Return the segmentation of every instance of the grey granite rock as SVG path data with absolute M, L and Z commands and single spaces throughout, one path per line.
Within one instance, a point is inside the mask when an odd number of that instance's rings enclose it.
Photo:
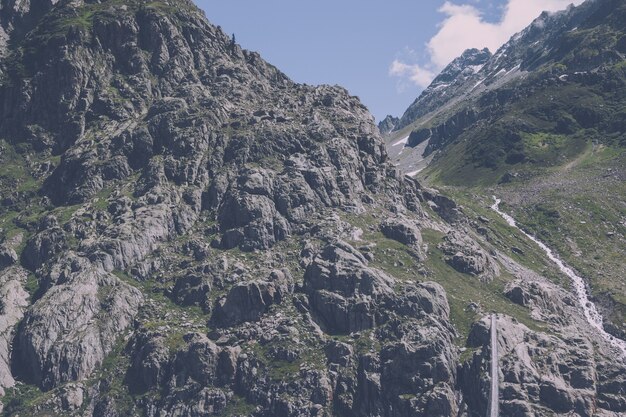
M 67 248 L 65 234 L 63 230 L 58 227 L 47 228 L 36 235 L 28 241 L 22 255 L 25 266 L 32 269 L 37 269 L 44 263 L 50 260 L 57 255 L 63 250 Z
M 128 377 L 129 385 L 133 393 L 142 393 L 163 383 L 168 375 L 169 369 L 170 353 L 166 345 L 166 341 L 164 336 L 158 333 L 142 332 L 138 332 L 129 343 L 128 348 L 131 353 L 131 362 L 128 372 Z
M 439 246 L 445 255 L 446 262 L 459 272 L 465 273 L 477 276 L 485 280 L 491 280 L 500 274 L 500 268 L 496 261 L 475 241 L 470 236 L 455 231 L 447 234 L 443 243 Z
M 86 259 L 73 255 L 55 264 L 52 274 L 57 283 L 26 312 L 16 338 L 14 367 L 22 377 L 46 389 L 52 388 L 64 382 L 79 380 L 86 378 L 98 367 L 113 347 L 122 330 L 130 325 L 143 298 L 138 290 L 121 281 L 116 277 L 94 267 Z
M 0 395 L 4 395 L 4 389 L 11 387 L 15 384 L 15 380 L 11 370 L 11 361 L 12 343 L 17 325 L 23 317 L 25 311 L 29 304 L 29 295 L 24 289 L 27 278 L 27 271 L 19 267 L 13 267 L 3 270 L 0 274 Z
M 417 224 L 413 221 L 407 219 L 397 218 L 390 218 L 392 219 L 387 219 L 382 222 L 380 227 L 383 234 L 389 238 L 419 250 L 422 243 L 422 238 Z
M 398 124 L 400 120 L 399 118 L 389 115 L 379 122 L 378 126 L 379 132 L 383 135 L 387 134 L 393 131 Z
M 13 248 L 2 245 L 0 248 L 0 268 L 8 267 L 17 263 L 19 258 L 16 252 Z
M 345 333 L 367 329 L 375 326 L 377 319 L 381 313 L 380 308 L 385 298 L 392 295 L 393 278 L 380 271 L 367 266 L 367 261 L 360 252 L 345 242 L 340 241 L 324 248 L 307 268 L 305 275 L 305 290 L 309 295 L 309 302 L 319 320 L 330 332 Z
M 498 327 L 499 359 L 501 371 L 501 408 L 503 412 L 524 415 L 548 413 L 558 413 L 582 416 L 594 416 L 594 403 L 605 395 L 599 383 L 597 371 L 598 361 L 591 341 L 574 333 L 558 337 L 532 331 L 525 326 L 505 316 L 499 316 L 497 321 Z M 486 347 L 489 343 L 489 320 L 483 319 L 472 330 L 469 342 L 471 346 L 481 346 L 483 350 L 474 354 L 473 360 L 465 364 L 461 372 L 461 382 L 467 398 L 473 398 L 475 410 L 486 406 L 485 390 L 489 382 L 472 368 L 485 366 Z M 615 410 L 622 409 L 618 405 Z
M 213 319 L 218 325 L 225 326 L 232 326 L 247 321 L 254 321 L 259 319 L 261 315 L 267 312 L 271 305 L 281 303 L 286 296 L 293 290 L 293 282 L 290 274 L 288 270 L 278 271 L 272 271 L 267 281 L 250 281 L 238 284 L 232 287 L 226 296 L 218 301 L 214 310 Z

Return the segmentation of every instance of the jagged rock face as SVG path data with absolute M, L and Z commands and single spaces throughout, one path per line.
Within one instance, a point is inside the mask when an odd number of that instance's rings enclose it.
M 324 350 L 329 369 L 319 370 L 300 369 L 299 378 L 289 383 L 289 391 L 298 390 L 297 399 L 289 401 L 273 397 L 272 391 L 281 387 L 284 383 L 261 378 L 260 371 L 264 365 L 240 348 L 220 347 L 202 335 L 192 334 L 185 336 L 189 347 L 175 354 L 167 351 L 164 335 L 152 333 L 139 333 L 129 345 L 133 358 L 129 376 L 141 393 L 153 387 L 165 387 L 164 396 L 158 407 L 176 415 L 198 415 L 224 409 L 227 402 L 223 399 L 232 397 L 232 389 L 253 393 L 259 401 L 270 401 L 271 409 L 261 415 L 296 415 L 303 412 L 321 413 L 334 402 L 336 408 L 351 415 L 382 413 L 387 416 L 392 409 L 403 408 L 403 415 L 451 415 L 458 408 L 452 386 L 456 372 L 454 364 L 456 351 L 450 341 L 453 336 L 447 316 L 448 308 L 443 290 L 437 284 L 425 284 L 414 294 L 404 297 L 405 305 L 413 305 L 414 317 L 410 323 L 392 322 L 378 330 L 378 337 L 402 340 L 388 346 L 378 354 L 356 352 L 351 345 L 330 340 Z M 272 360 L 292 363 L 301 359 L 298 349 L 284 347 L 285 337 L 277 336 L 283 342 L 275 347 L 269 335 L 266 340 L 268 355 Z M 415 397 L 399 399 L 398 393 L 419 392 Z M 207 391 L 211 393 L 212 401 L 205 400 Z M 201 388 L 208 385 L 216 388 Z
M 592 344 L 588 338 L 575 336 L 564 339 L 535 332 L 507 317 L 499 317 L 498 324 L 501 373 L 501 412 L 510 415 L 530 416 L 547 413 L 570 414 L 580 416 L 595 416 L 597 403 L 614 400 L 615 389 L 623 384 L 622 378 L 613 381 L 611 390 L 607 393 L 607 384 L 599 382 L 605 378 L 614 378 L 604 367 L 612 367 L 609 363 L 598 365 Z M 483 354 L 475 353 L 472 361 L 467 363 L 462 372 L 475 376 L 463 382 L 470 397 L 478 397 L 477 391 L 488 386 L 488 378 L 475 379 L 476 372 L 471 367 L 481 367 L 486 357 L 484 347 L 489 346 L 489 319 L 484 319 L 471 330 L 470 344 L 483 347 Z M 618 404 L 613 410 L 619 413 L 623 406 Z
M 445 68 L 409 107 L 400 119 L 394 125 L 395 130 L 399 130 L 407 126 L 419 118 L 431 112 L 440 108 L 453 98 L 471 77 L 482 70 L 484 66 L 492 56 L 491 52 L 487 48 L 480 50 L 474 48 L 464 51 L 463 54 L 454 60 Z M 415 146 L 420 143 L 415 141 L 411 146 Z
M 160 407 L 167 415 L 190 416 L 209 415 L 223 411 L 226 407 L 229 398 L 222 389 L 209 387 L 213 385 L 219 386 L 226 383 L 232 383 L 236 369 L 239 350 L 230 348 L 220 348 L 205 336 L 198 334 L 190 334 L 185 337 L 188 347 L 172 356 L 165 344 L 163 335 L 151 333 L 139 333 L 130 345 L 134 358 L 128 374 L 136 393 L 144 393 L 153 388 L 164 386 L 164 398 Z
M 378 127 L 379 130 L 382 135 L 384 135 L 394 130 L 394 129 L 398 124 L 400 120 L 399 118 L 389 115 L 379 122 Z
M 258 358 L 245 356 L 237 346 L 220 346 L 201 335 L 171 336 L 172 328 L 157 332 L 130 328 L 153 323 L 161 305 L 135 287 L 165 279 L 168 270 L 185 268 L 173 262 L 174 253 L 192 253 L 194 267 L 161 293 L 182 306 L 200 306 L 221 327 L 229 328 L 267 320 L 269 310 L 284 303 L 293 291 L 293 279 L 286 270 L 267 274 L 268 280 L 248 280 L 249 269 L 201 265 L 217 252 L 236 248 L 248 252 L 268 251 L 295 234 L 310 233 L 321 210 L 348 206 L 361 211 L 366 193 L 387 187 L 403 190 L 407 187 L 387 172 L 386 155 L 372 118 L 360 103 L 340 88 L 297 86 L 255 54 L 243 50 L 205 20 L 195 7 L 182 1 L 174 3 L 143 3 L 61 4 L 10 12 L 3 30 L 19 48 L 8 50 L 2 68 L 1 100 L 4 104 L 0 132 L 11 147 L 20 146 L 37 156 L 28 169 L 36 173 L 41 193 L 21 194 L 13 202 L 21 204 L 36 201 L 44 206 L 37 221 L 22 227 L 29 229 L 20 256 L 8 247 L 2 262 L 7 267 L 18 261 L 37 277 L 39 288 L 31 306 L 15 281 L 23 285 L 24 277 L 2 283 L 7 292 L 6 342 L 2 358 L 7 370 L 3 386 L 11 386 L 14 376 L 59 394 L 49 405 L 74 413 L 82 407 L 83 388 L 67 391 L 68 383 L 90 379 L 116 347 L 127 328 L 134 334 L 125 351 L 131 359 L 128 372 L 131 390 L 148 392 L 170 386 L 168 396 L 146 408 L 146 413 L 193 416 L 224 411 L 236 392 L 262 392 L 269 382 L 257 376 Z M 332 394 L 331 377 L 312 370 L 303 380 L 303 389 L 311 391 L 311 399 L 301 403 L 249 397 L 245 401 L 264 404 L 269 413 L 310 407 L 330 407 Z M 116 399 L 105 395 L 110 386 L 89 387 L 93 416 L 122 414 Z M 419 292 L 397 307 L 413 312 L 443 302 L 426 302 Z M 297 351 L 275 349 L 268 353 L 286 361 L 301 357 Z M 194 241 L 177 247 L 175 237 L 195 235 Z M 419 202 L 408 193 L 412 211 L 419 209 Z M 215 222 L 203 231 L 199 217 Z M 225 292 L 224 298 L 214 299 L 212 292 Z M 158 259 L 164 249 L 167 261 Z M 446 382 L 453 385 L 452 372 Z
M 485 279 L 490 280 L 499 275 L 500 271 L 498 265 L 492 257 L 476 242 L 466 235 L 456 232 L 450 232 L 445 238 L 444 242 L 439 246 L 445 255 L 445 261 L 460 272 L 471 274 Z
M 255 55 L 230 46 L 224 35 L 205 23 L 190 4 L 185 17 L 189 24 L 182 31 L 168 14 L 155 7 L 135 5 L 128 11 L 114 5 L 111 10 L 93 5 L 83 7 L 93 11 L 90 31 L 71 31 L 63 36 L 53 37 L 48 46 L 36 43 L 36 36 L 48 28 L 39 26 L 23 41 L 37 49 L 33 56 L 16 57 L 32 64 L 26 72 L 33 77 L 28 85 L 4 85 L 6 107 L 23 110 L 5 115 L 0 131 L 29 141 L 47 138 L 48 143 L 33 143 L 32 146 L 64 152 L 61 162 L 47 181 L 47 190 L 56 203 L 80 203 L 91 197 L 112 181 L 128 178 L 137 168 L 143 168 L 146 191 L 165 178 L 180 186 L 205 184 L 225 163 L 234 165 L 261 160 L 271 154 L 279 153 L 285 157 L 312 152 L 316 147 L 319 157 L 314 163 L 332 166 L 331 157 L 338 166 L 344 160 L 361 161 L 356 157 L 361 150 L 371 154 L 372 159 L 364 162 L 370 166 L 383 160 L 381 147 L 373 142 L 374 130 L 337 133 L 339 117 L 322 122 L 325 113 L 336 108 L 346 118 L 356 120 L 354 109 L 366 115 L 361 105 L 338 90 L 329 88 L 311 89 L 295 85 Z M 369 170 L 343 163 L 346 172 L 316 173 L 309 167 L 294 167 L 306 170 L 310 182 L 335 180 Z M 355 138 L 351 142 L 335 141 L 327 148 L 318 146 L 324 141 L 330 141 L 334 135 Z M 42 95 L 50 98 L 46 106 L 36 101 Z M 65 74 L 63 79 L 47 80 L 57 73 Z M 292 114 L 271 110 L 278 107 L 288 109 Z M 72 15 L 83 12 L 70 9 L 62 12 Z M 225 186 L 235 179 L 226 173 Z M 226 124 L 231 129 L 227 136 L 222 129 Z M 93 141 L 99 141 L 99 150 L 94 150 Z M 374 180 L 362 178 L 366 185 Z M 342 197 L 330 195 L 336 201 Z M 248 202 L 254 206 L 262 203 Z
M 407 219 L 399 218 L 386 219 L 381 224 L 381 232 L 388 238 L 415 248 L 419 251 L 422 243 L 422 238 L 417 223 L 411 221 Z
M 19 259 L 15 249 L 7 245 L 3 245 L 0 249 L 0 268 L 4 268 L 8 267 L 17 263 Z
M 505 294 L 509 299 L 515 303 L 531 309 L 545 321 L 562 324 L 566 322 L 564 317 L 567 306 L 573 306 L 576 304 L 572 297 L 563 294 L 546 284 L 535 281 L 528 281 L 526 282 L 516 282 L 509 284 L 505 290 Z
M 28 381 L 49 389 L 65 382 L 85 379 L 102 362 L 115 343 L 119 330 L 129 326 L 142 300 L 142 295 L 138 290 L 127 284 L 122 282 L 116 277 L 94 268 L 87 260 L 71 256 L 55 265 L 50 277 L 56 281 L 55 285 L 47 291 L 45 295 L 28 309 L 20 326 L 16 340 L 14 363 L 15 372 Z
M 428 236 L 469 222 L 454 200 L 394 172 L 372 117 L 357 99 L 338 87 L 297 85 L 254 53 L 242 50 L 187 1 L 153 2 L 111 0 L 100 3 L 67 2 L 32 4 L 2 2 L 2 36 L 9 37 L 0 66 L 0 158 L 15 174 L 1 176 L 0 241 L 0 388 L 10 388 L 18 379 L 31 385 L 14 387 L 17 396 L 36 395 L 36 401 L 9 402 L 6 415 L 68 415 L 73 417 L 246 415 L 258 417 L 331 415 L 397 417 L 454 416 L 477 412 L 484 404 L 481 396 L 473 402 L 460 398 L 459 353 L 452 309 L 442 286 L 385 264 L 386 246 L 411 257 L 417 269 L 427 258 Z M 483 244 L 462 230 L 455 238 L 465 274 L 494 275 L 498 266 Z M 621 407 L 618 376 L 598 377 L 603 408 Z M 544 308 L 543 292 L 520 287 L 509 296 L 529 307 Z M 463 368 L 463 379 L 479 375 L 483 368 Z
M 524 276 L 507 286 L 505 293 L 517 303 L 523 303 L 531 309 L 532 316 L 561 330 L 556 334 L 530 328 L 509 316 L 498 314 L 496 321 L 497 325 L 498 361 L 500 372 L 500 409 L 502 414 L 526 416 L 555 414 L 562 415 L 591 416 L 604 413 L 623 413 L 624 405 L 622 399 L 624 390 L 623 361 L 598 353 L 595 347 L 598 339 L 595 335 L 584 334 L 576 331 L 581 324 L 576 311 L 578 307 L 570 294 L 544 279 L 517 269 L 515 273 Z M 490 317 L 484 317 L 473 325 L 468 337 L 467 346 L 474 351 L 472 356 L 459 367 L 459 384 L 472 412 L 482 416 L 486 411 L 486 402 L 481 400 L 487 398 L 490 384 L 487 368 L 490 362 Z
M 114 345 L 117 332 L 130 324 L 142 300 L 140 293 L 107 273 L 113 270 L 125 270 L 155 250 L 159 243 L 191 228 L 204 204 L 217 210 L 222 248 L 265 249 L 286 238 L 314 207 L 350 204 L 360 193 L 380 180 L 374 165 L 383 161 L 384 153 L 370 120 L 349 130 L 342 128 L 366 116 L 365 108 L 340 89 L 299 87 L 254 54 L 243 51 L 207 22 L 191 4 L 182 3 L 179 11 L 137 3 L 128 5 L 106 4 L 65 5 L 54 9 L 21 40 L 29 52 L 12 51 L 12 59 L 24 64 L 23 74 L 7 67 L 8 81 L 1 86 L 5 109 L 0 126 L 2 135 L 44 153 L 63 153 L 60 162 L 46 179 L 43 190 L 54 204 L 83 204 L 105 189 L 107 208 L 96 216 L 73 217 L 62 229 L 54 220 L 42 220 L 39 232 L 28 239 L 21 260 L 31 270 L 40 270 L 48 292 L 29 310 L 19 332 L 15 366 L 25 378 L 48 389 L 68 381 L 86 378 L 101 362 Z M 245 164 L 272 158 L 291 158 L 288 173 L 242 169 Z M 133 175 L 137 182 L 130 198 L 118 188 Z M 66 254 L 69 249 L 78 250 L 78 256 L 69 261 Z M 78 20 L 87 12 L 87 28 L 81 27 Z M 79 239 L 78 247 L 70 247 L 70 239 Z
M 478 121 L 479 117 L 477 113 L 471 109 L 458 112 L 441 124 L 434 127 L 426 128 L 420 128 L 412 131 L 409 137 L 407 145 L 411 147 L 415 147 L 427 140 L 429 141 L 424 152 L 424 156 L 428 156 L 436 150 L 441 149 L 455 140 L 470 126 Z
M 258 320 L 269 308 L 272 304 L 281 303 L 285 296 L 293 290 L 293 284 L 291 276 L 288 270 L 281 271 L 273 271 L 268 281 L 255 281 L 242 283 L 232 287 L 226 297 L 218 301 L 213 317 L 216 322 L 223 326 L 232 326 L 239 323 Z
M 0 274 L 0 386 L 0 394 L 4 395 L 4 389 L 14 385 L 15 381 L 10 368 L 10 358 L 11 346 L 14 333 L 14 328 L 23 317 L 25 310 L 29 303 L 29 295 L 24 289 L 27 277 L 27 271 L 18 267 L 6 269 Z
M 309 295 L 309 302 L 313 310 L 319 317 L 320 322 L 332 333 L 350 333 L 375 327 L 377 323 L 384 321 L 382 307 L 388 297 L 392 297 L 393 291 L 394 279 L 377 270 L 368 268 L 367 261 L 362 254 L 345 242 L 339 242 L 326 248 L 315 257 L 305 273 L 305 287 Z
M 575 54 L 568 56 L 570 48 L 575 48 L 570 39 L 565 39 L 567 33 L 576 30 L 579 26 L 589 28 L 599 24 L 605 24 L 617 28 L 616 20 L 621 14 L 618 1 L 610 0 L 585 2 L 577 8 L 572 7 L 557 13 L 543 13 L 521 32 L 516 34 L 493 54 L 488 50 L 469 49 L 447 66 L 407 110 L 398 123 L 397 130 L 406 127 L 428 113 L 441 111 L 465 98 L 475 98 L 484 91 L 496 89 L 509 82 L 524 76 L 524 72 L 530 72 L 544 65 L 555 62 L 567 56 L 566 64 L 570 71 L 587 71 L 597 66 L 602 59 L 610 62 L 619 61 L 618 54 L 605 51 L 592 59 Z M 608 43 L 600 46 L 604 49 L 610 50 L 612 46 Z

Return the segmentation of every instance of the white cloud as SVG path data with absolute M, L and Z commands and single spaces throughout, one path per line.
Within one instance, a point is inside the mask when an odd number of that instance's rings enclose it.
M 411 81 L 417 86 L 422 87 L 435 77 L 438 72 L 468 48 L 481 48 L 488 47 L 493 53 L 514 34 L 522 30 L 544 11 L 552 12 L 564 9 L 571 3 L 578 5 L 585 0 L 508 0 L 504 8 L 500 21 L 494 23 L 486 21 L 480 10 L 475 6 L 467 4 L 456 4 L 450 1 L 446 1 L 439 11 L 446 16 L 438 26 L 438 32 L 426 43 L 425 47 L 428 58 L 425 63 L 413 62 L 408 63 L 403 59 L 396 59 L 392 64 L 389 71 L 390 76 L 403 77 Z M 419 73 L 419 77 L 414 76 Z
M 397 59 L 392 62 L 388 72 L 392 76 L 406 78 L 416 85 L 422 88 L 426 88 L 430 83 L 436 74 L 430 70 L 419 65 L 415 64 L 409 65 Z

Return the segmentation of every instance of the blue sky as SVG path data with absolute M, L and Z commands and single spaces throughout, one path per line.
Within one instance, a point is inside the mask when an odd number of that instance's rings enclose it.
M 211 22 L 236 35 L 237 42 L 247 49 L 258 51 L 268 61 L 279 68 L 295 81 L 310 84 L 340 84 L 361 99 L 379 121 L 387 114 L 401 115 L 444 64 L 459 54 L 467 47 L 498 46 L 511 35 L 525 26 L 544 9 L 558 9 L 567 4 L 568 0 L 389 0 L 385 1 L 365 0 L 327 0 L 307 1 L 285 0 L 196 0 Z

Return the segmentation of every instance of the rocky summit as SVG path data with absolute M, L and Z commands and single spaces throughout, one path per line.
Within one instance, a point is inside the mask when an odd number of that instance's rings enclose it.
M 626 414 L 626 360 L 590 324 L 562 274 L 540 249 L 488 208 L 469 205 L 396 171 L 372 116 L 359 100 L 340 87 L 298 85 L 255 53 L 242 49 L 188 0 L 98 2 L 43 0 L 24 2 L 0 0 L 0 413 L 5 416 L 124 417 L 283 416 L 470 417 L 486 415 L 490 390 L 489 363 L 496 359 L 501 370 L 500 403 L 503 416 L 618 416 Z M 499 357 L 491 356 L 489 314 L 497 312 Z M 486 51 L 469 51 L 466 58 L 478 65 L 490 56 Z M 448 77 L 469 77 L 460 65 Z M 393 129 L 399 121 L 390 119 L 384 129 Z

